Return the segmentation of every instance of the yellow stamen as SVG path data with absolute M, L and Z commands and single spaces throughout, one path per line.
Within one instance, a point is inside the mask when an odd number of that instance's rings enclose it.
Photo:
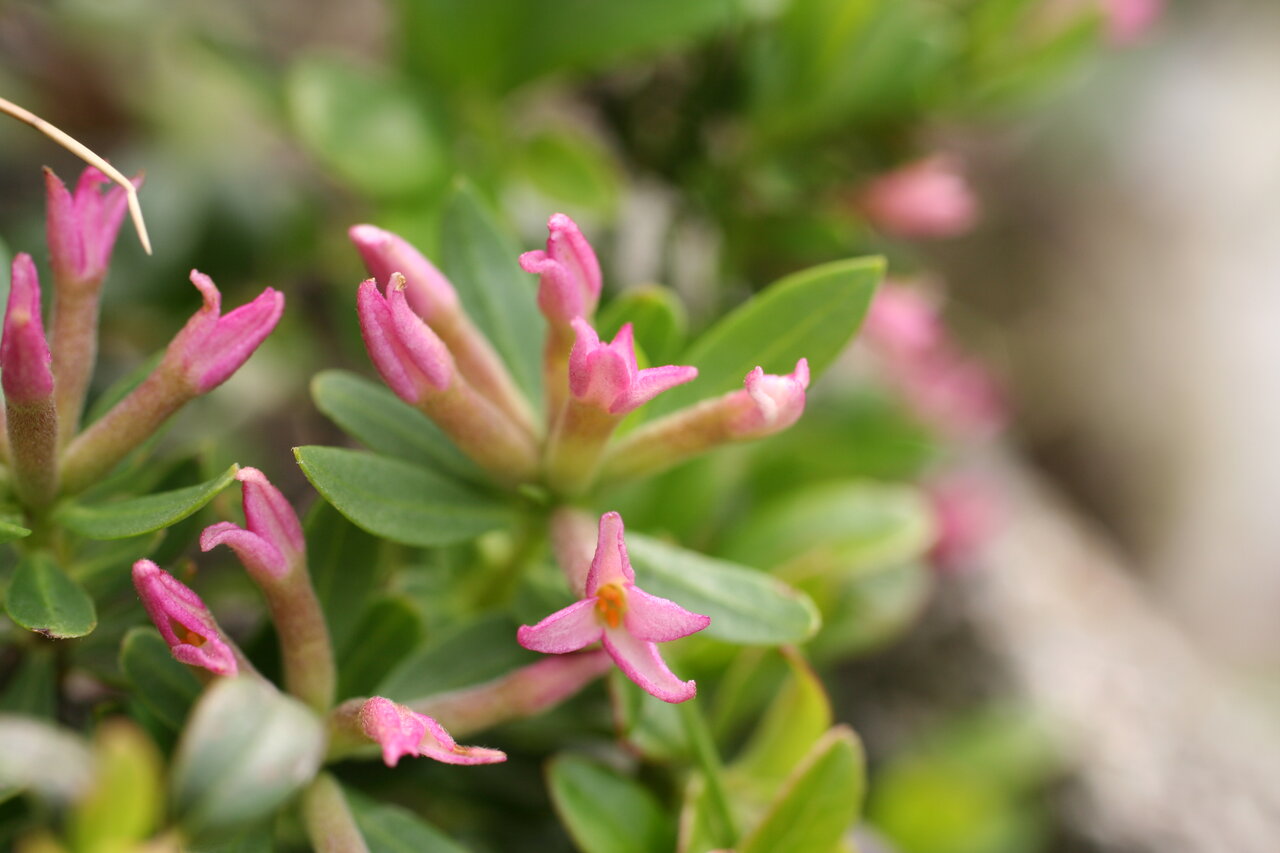
M 611 628 L 618 628 L 627 609 L 626 595 L 622 586 L 618 584 L 609 584 L 598 589 L 597 594 L 596 610 L 601 619 Z

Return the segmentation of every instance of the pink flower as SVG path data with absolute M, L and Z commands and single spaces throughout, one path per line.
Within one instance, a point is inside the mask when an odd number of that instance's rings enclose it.
M 362 224 L 351 227 L 348 233 L 360 254 L 371 276 L 375 281 L 390 282 L 394 273 L 401 273 L 405 280 L 405 294 L 408 304 L 416 314 L 429 323 L 435 322 L 439 316 L 457 311 L 459 303 L 456 291 L 446 277 L 420 252 L 400 236 L 372 225 Z
M 910 239 L 955 237 L 970 230 L 977 219 L 977 203 L 967 182 L 955 162 L 945 156 L 934 156 L 902 167 L 871 180 L 863 189 L 858 204 L 873 226 L 891 236 Z
M 1155 25 L 1163 12 L 1165 0 L 1100 0 L 1105 19 L 1108 38 L 1113 44 L 1126 45 L 1134 43 Z
M 671 703 L 687 701 L 696 694 L 696 682 L 680 680 L 671 672 L 659 654 L 656 644 L 677 639 L 707 628 L 710 617 L 689 612 L 673 602 L 647 593 L 637 587 L 625 545 L 622 519 L 617 512 L 608 512 L 600 518 L 596 550 L 586 579 L 585 598 L 549 616 L 534 626 L 521 626 L 516 637 L 521 646 L 536 651 L 554 654 L 573 652 L 600 641 L 608 653 L 630 679 L 652 695 Z
M 59 284 L 70 283 L 98 284 L 105 277 L 120 226 L 126 211 L 126 195 L 123 188 L 115 185 L 96 168 L 88 167 L 81 175 L 73 196 L 52 170 L 45 168 L 47 207 L 47 235 L 54 278 Z M 112 187 L 104 194 L 99 191 L 104 184 Z M 135 187 L 142 184 L 141 178 L 134 178 Z
M 13 259 L 11 285 L 0 344 L 0 380 L 6 399 L 12 404 L 30 406 L 50 399 L 54 390 L 54 379 L 51 368 L 51 353 L 44 331 L 41 314 L 41 297 L 37 273 L 31 256 L 21 252 Z
M 373 697 L 364 703 L 358 714 L 359 724 L 364 734 L 381 745 L 385 763 L 393 768 L 404 755 L 424 756 L 449 764 L 471 765 L 503 762 L 508 757 L 500 750 L 458 745 L 445 729 L 431 717 L 414 712 L 409 708 L 382 697 Z
M 569 386 L 574 398 L 615 415 L 629 413 L 666 390 L 697 378 L 697 368 L 685 366 L 667 366 L 639 369 L 635 355 L 632 327 L 629 323 L 621 328 L 611 343 L 603 344 L 590 324 L 578 316 L 570 322 L 577 337 L 569 359 Z
M 803 413 L 806 400 L 805 392 L 808 387 L 810 378 L 807 359 L 801 357 L 792 373 L 784 376 L 765 374 L 759 365 L 745 377 L 745 391 L 733 392 L 735 403 L 741 409 L 729 420 L 729 434 L 734 439 L 753 439 L 775 434 L 793 425 Z
M 296 514 L 284 497 L 257 468 L 247 467 L 239 470 L 235 476 L 242 485 L 246 526 L 242 528 L 231 522 L 219 522 L 206 528 L 200 538 L 200 549 L 206 552 L 221 544 L 229 545 L 251 573 L 274 579 L 281 578 L 303 562 L 305 555 L 305 543 L 302 529 Z
M 284 295 L 272 288 L 267 288 L 253 301 L 221 316 L 221 294 L 208 276 L 193 270 L 189 278 L 203 296 L 204 304 L 170 343 L 164 361 L 179 371 L 197 394 L 203 394 L 218 386 L 237 371 L 275 327 L 283 311 Z
M 875 296 L 865 319 L 861 335 L 879 349 L 907 357 L 930 351 L 945 340 L 945 332 L 936 307 L 921 289 L 887 282 Z
M 591 246 L 572 219 L 565 214 L 555 213 L 548 220 L 549 234 L 545 250 L 535 250 L 521 254 L 520 263 L 525 271 L 540 275 L 538 302 L 541 311 L 549 321 L 562 325 L 570 323 L 575 317 L 589 317 L 594 314 L 602 288 L 602 276 L 597 258 Z
M 169 646 L 175 659 L 187 665 L 206 669 L 216 675 L 234 676 L 238 669 L 236 656 L 223 636 L 212 615 L 196 593 L 149 560 L 143 559 L 134 564 L 132 574 L 135 587 L 149 616 Z
M 1003 514 L 1000 497 L 992 482 L 969 473 L 950 472 L 934 478 L 924 484 L 925 492 L 933 510 L 936 537 L 929 553 L 930 558 L 935 567 L 944 572 L 952 572 L 965 568 L 998 530 Z
M 357 308 L 362 334 L 371 359 L 386 384 L 402 399 L 411 404 L 418 404 L 428 393 L 448 389 L 454 370 L 453 359 L 447 347 L 422 319 L 407 305 L 405 278 L 394 275 L 385 297 L 379 291 L 375 281 L 370 279 L 361 284 L 357 296 Z

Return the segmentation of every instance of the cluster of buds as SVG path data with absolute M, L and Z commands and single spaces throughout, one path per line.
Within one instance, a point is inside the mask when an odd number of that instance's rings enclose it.
M 72 195 L 52 172 L 47 172 L 48 239 L 55 292 L 51 342 L 46 336 L 41 317 L 41 293 L 35 265 L 28 254 L 18 254 L 13 261 L 10 295 L 0 342 L 0 381 L 5 391 L 7 453 L 15 491 L 26 509 L 37 514 L 61 494 L 74 494 L 91 485 L 149 437 L 167 419 L 190 400 L 215 388 L 237 370 L 274 328 L 283 310 L 284 296 L 270 287 L 249 304 L 222 315 L 218 290 L 207 276 L 193 271 L 190 279 L 202 293 L 204 304 L 169 345 L 159 365 L 136 389 L 83 431 L 79 429 L 87 389 L 96 358 L 100 292 L 127 203 L 123 188 L 100 191 L 107 178 L 89 167 Z

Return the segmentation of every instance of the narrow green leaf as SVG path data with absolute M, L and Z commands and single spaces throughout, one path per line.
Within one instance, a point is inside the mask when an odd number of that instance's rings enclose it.
M 477 465 L 461 453 L 448 437 L 424 414 L 401 400 L 387 388 L 348 371 L 328 370 L 315 375 L 311 383 L 311 395 L 318 409 L 351 436 L 376 453 L 409 461 L 426 468 L 469 482 L 485 483 L 485 475 Z
M 174 731 L 179 730 L 200 693 L 201 684 L 189 668 L 175 660 L 163 638 L 152 627 L 139 627 L 131 628 L 123 639 L 119 658 L 120 668 L 133 685 L 135 696 L 159 721 Z
M 377 687 L 400 660 L 416 648 L 422 637 L 422 624 L 418 612 L 408 600 L 399 596 L 387 596 L 373 602 L 366 608 L 358 625 L 351 633 L 351 641 L 343 646 L 338 656 L 339 696 L 367 695 Z
M 577 756 L 562 754 L 551 761 L 548 770 L 548 779 L 553 805 L 577 846 L 585 853 L 667 853 L 673 849 L 675 838 L 674 827 L 654 795 L 640 784 L 605 767 Z
M 171 781 L 174 803 L 182 825 L 191 833 L 227 832 L 265 817 L 312 779 L 322 762 L 325 745 L 325 731 L 319 719 L 301 703 L 278 692 L 274 687 L 250 677 L 217 679 L 203 694 L 184 729 L 173 764 Z
M 176 490 L 129 499 L 93 505 L 65 504 L 55 511 L 54 518 L 71 531 L 87 538 L 103 540 L 121 539 L 152 532 L 164 528 L 190 516 L 208 503 L 233 481 L 239 465 L 232 465 L 226 472 L 204 483 Z
M 611 339 L 625 322 L 632 322 L 637 347 L 646 354 L 651 364 L 670 364 L 684 344 L 687 333 L 687 318 L 684 307 L 673 290 L 659 285 L 646 285 L 628 290 L 611 301 L 601 313 L 596 324 L 602 339 Z
M 17 567 L 6 596 L 5 607 L 10 617 L 18 624 L 30 630 L 58 639 L 84 636 L 96 628 L 97 618 L 93 601 L 79 584 L 63 572 L 48 552 L 35 552 L 23 556 Z
M 304 522 L 309 571 L 313 587 L 325 613 L 334 648 L 343 648 L 362 613 L 366 603 L 380 581 L 378 566 L 378 540 L 349 521 L 328 502 L 321 500 L 314 503 Z
M 901 636 L 924 609 L 934 582 L 933 572 L 919 561 L 884 566 L 875 571 L 839 580 L 827 600 L 825 596 L 822 605 L 826 618 L 823 629 L 813 641 L 812 652 L 816 659 L 829 660 L 863 654 L 881 647 Z
M 536 279 L 520 269 L 517 259 L 521 251 L 500 229 L 472 187 L 459 182 L 445 208 L 442 225 L 442 269 L 454 285 L 467 312 L 497 349 L 517 383 L 536 404 L 542 399 L 540 366 L 544 325 L 535 303 Z
M 746 374 L 759 365 L 768 373 L 784 374 L 792 371 L 800 357 L 807 358 L 814 379 L 830 365 L 856 334 L 885 268 L 881 258 L 859 258 L 823 265 L 787 276 L 765 289 L 703 334 L 678 359 L 678 363 L 697 366 L 699 378 L 662 394 L 650 405 L 651 415 L 658 415 L 709 397 L 742 387 Z
M 515 641 L 517 624 L 504 614 L 488 614 L 429 644 L 399 665 L 376 690 L 378 694 L 402 702 L 484 683 L 537 660 L 539 656 L 520 647 Z
M 347 798 L 358 827 L 371 853 L 466 853 L 466 849 L 449 838 L 439 830 L 408 810 L 398 806 L 380 803 L 347 790 Z
M 320 446 L 295 447 L 295 455 L 304 474 L 321 495 L 356 525 L 373 534 L 408 545 L 435 546 L 471 539 L 482 533 L 509 525 L 513 517 L 510 508 L 496 499 L 410 463 L 363 452 Z
M 29 717 L 11 714 L 0 714 L 0 790 L 11 788 L 36 791 L 42 795 L 60 801 L 71 801 L 83 795 L 93 783 L 93 760 L 86 742 L 70 730 Z
M 672 600 L 691 611 L 711 617 L 711 625 L 702 633 L 707 636 L 743 645 L 775 645 L 803 642 L 817 631 L 820 621 L 816 608 L 808 597 L 769 575 L 732 563 L 708 557 L 639 534 L 627 533 L 627 546 L 639 586 L 652 594 Z
M 554 131 L 539 134 L 529 141 L 522 152 L 521 165 L 525 177 L 539 192 L 574 209 L 584 208 L 607 214 L 615 209 L 619 193 L 620 170 L 605 147 L 592 136 L 561 128 Z
M 771 792 L 792 772 L 799 761 L 832 724 L 832 710 L 825 690 L 814 672 L 796 651 L 784 654 L 789 668 L 789 676 L 782 689 L 773 700 L 731 769 L 733 776 L 759 789 Z
M 20 524 L 15 520 L 0 518 L 0 543 L 8 542 L 29 536 L 32 531 Z
M 741 853 L 775 853 L 779 851 L 828 851 L 834 849 L 858 817 L 865 788 L 864 761 L 861 747 L 852 730 L 839 725 L 821 739 L 804 759 L 801 765 L 778 793 L 763 818 L 738 846 Z

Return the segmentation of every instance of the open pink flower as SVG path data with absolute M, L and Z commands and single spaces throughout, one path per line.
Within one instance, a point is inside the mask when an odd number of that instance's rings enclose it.
M 697 378 L 697 368 L 688 366 L 666 366 L 638 369 L 631 323 L 625 324 L 610 343 L 603 344 L 593 327 L 580 317 L 576 317 L 571 324 L 577 338 L 570 355 L 569 366 L 570 390 L 574 398 L 614 415 L 622 415 L 630 412 L 667 390 Z
M 599 263 L 592 247 L 571 218 L 563 213 L 555 213 L 548 220 L 549 234 L 545 250 L 535 250 L 521 254 L 520 263 L 525 271 L 540 275 L 538 305 L 545 317 L 552 322 L 562 325 L 570 323 L 575 317 L 589 317 L 594 314 L 602 288 L 602 277 Z
M 385 763 L 393 768 L 404 755 L 423 756 L 448 764 L 471 765 L 504 762 L 507 757 L 501 750 L 458 745 L 445 729 L 431 717 L 414 712 L 409 708 L 383 697 L 373 697 L 365 702 L 358 714 L 359 724 L 365 735 L 381 746 Z
M 193 270 L 189 278 L 203 296 L 204 304 L 170 343 L 165 358 L 166 362 L 177 367 L 197 393 L 203 394 L 221 384 L 240 368 L 275 327 L 283 311 L 284 295 L 269 286 L 254 300 L 225 314 L 221 315 L 221 294 L 209 276 Z
M 245 467 L 237 471 L 236 478 L 242 485 L 246 524 L 243 528 L 231 522 L 218 522 L 206 528 L 200 536 L 200 549 L 206 552 L 221 544 L 229 545 L 251 573 L 277 580 L 287 574 L 305 558 L 305 543 L 302 529 L 296 514 L 284 497 L 257 468 Z
M 47 234 L 54 279 L 60 284 L 98 284 L 105 277 L 120 226 L 126 211 L 127 198 L 123 188 L 115 185 L 95 167 L 88 167 L 81 175 L 73 195 L 51 169 L 45 168 L 47 208 Z M 135 186 L 141 186 L 141 178 L 134 178 Z M 110 187 L 106 193 L 99 192 L 105 184 Z
M 586 579 L 585 598 L 549 616 L 534 626 L 522 626 L 517 633 L 518 642 L 526 648 L 544 653 L 561 654 L 576 651 L 596 642 L 603 642 L 604 648 L 628 677 L 647 692 L 667 702 L 683 702 L 697 694 L 695 681 L 681 681 L 672 673 L 659 654 L 656 643 L 675 640 L 706 628 L 710 623 L 710 617 L 689 612 L 673 602 L 650 594 L 637 587 L 623 537 L 623 522 L 618 512 L 608 512 L 600 518 L 596 550 Z
M 910 239 L 955 237 L 970 230 L 977 219 L 978 211 L 977 201 L 961 170 L 952 159 L 944 156 L 935 156 L 903 166 L 873 179 L 863 188 L 858 205 L 874 227 L 892 236 Z
M 132 571 L 133 583 L 149 616 L 169 646 L 175 659 L 187 665 L 206 669 L 216 675 L 234 676 L 238 669 L 235 655 L 206 606 L 195 592 L 149 560 L 136 561 Z
M 54 390 L 54 379 L 51 369 L 51 354 L 42 323 L 40 289 L 36 269 L 30 255 L 21 252 L 13 259 L 11 285 L 3 326 L 3 336 L 0 340 L 0 379 L 6 399 L 13 405 L 33 405 L 51 398 Z

